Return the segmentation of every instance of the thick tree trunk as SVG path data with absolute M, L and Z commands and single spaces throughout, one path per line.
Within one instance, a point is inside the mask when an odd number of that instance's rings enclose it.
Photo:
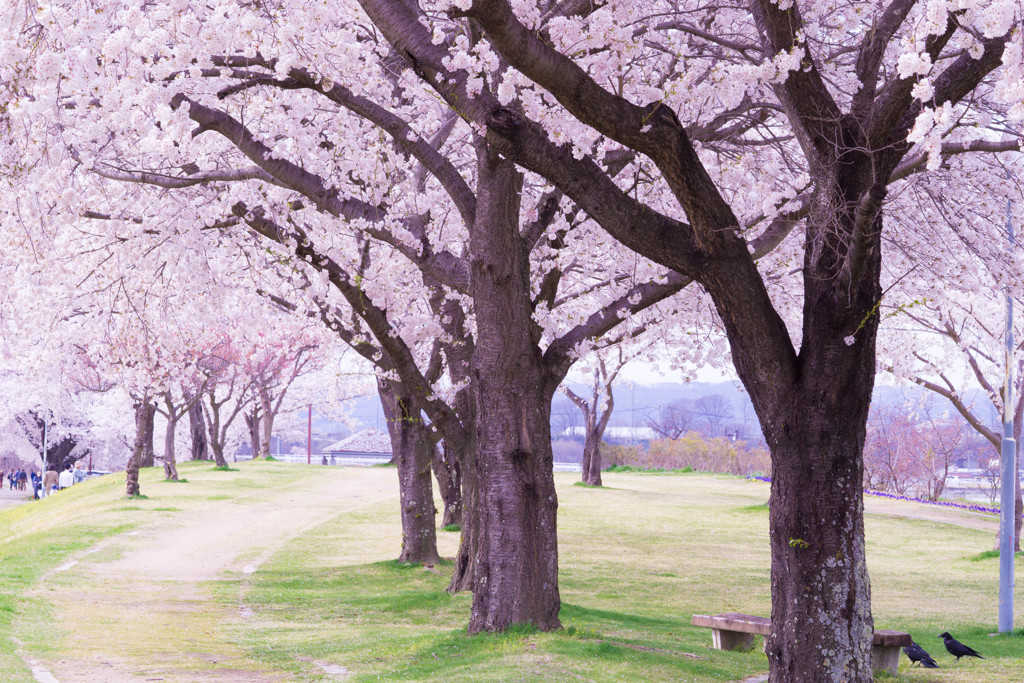
M 858 289 L 850 294 L 831 282 L 805 281 L 804 340 L 792 374 L 787 376 L 770 367 L 753 365 L 741 344 L 733 343 L 737 369 L 755 404 L 772 456 L 772 486 L 770 509 L 772 631 L 766 642 L 772 680 L 872 682 L 871 649 L 873 626 L 864 538 L 863 503 L 863 449 L 874 380 L 875 346 L 879 315 L 875 306 L 880 299 L 880 246 L 875 242 Z
M 419 409 L 415 407 L 412 396 L 398 383 L 378 378 L 378 390 L 385 416 L 398 471 L 403 539 L 400 561 L 434 565 L 440 562 L 436 544 L 435 510 L 431 480 L 431 461 L 434 448 L 429 429 L 422 419 Z
M 537 388 L 547 384 L 534 367 L 492 356 L 475 361 L 478 407 L 480 418 L 477 427 L 478 504 L 477 549 L 473 607 L 469 628 L 471 632 L 502 630 L 514 624 L 528 623 L 545 630 L 559 627 L 558 614 L 560 603 L 557 580 L 556 499 L 552 472 L 553 464 L 548 423 L 550 415 L 550 395 L 539 395 Z M 478 343 L 477 356 L 487 356 L 484 343 Z
M 165 435 L 164 465 L 165 477 L 167 480 L 178 481 L 178 474 L 176 468 L 174 439 L 177 421 L 168 416 Z
M 210 457 L 208 452 L 205 428 L 204 410 L 202 400 L 196 400 L 188 410 L 191 440 L 192 444 L 191 449 L 191 460 L 206 460 Z
M 75 458 L 71 457 L 71 453 L 77 445 L 77 441 L 71 437 L 63 437 L 57 443 L 47 445 L 46 461 L 44 465 L 44 472 L 48 465 L 52 464 L 56 467 L 58 472 L 63 471 L 67 465 L 73 462 Z
M 460 467 L 458 460 L 453 453 L 449 452 L 446 444 L 441 448 L 434 448 L 432 455 L 432 467 L 444 505 L 444 511 L 441 526 L 462 525 L 463 519 Z
M 126 496 L 140 496 L 139 472 L 145 449 L 146 440 L 152 435 L 153 410 L 148 400 L 136 402 L 134 406 L 136 430 L 134 446 L 126 467 Z
M 477 324 L 476 346 L 471 369 L 472 392 L 477 416 L 475 454 L 478 483 L 478 539 L 469 632 L 504 630 L 514 624 L 530 624 L 543 630 L 558 628 L 560 602 L 558 589 L 556 523 L 557 502 L 552 473 L 553 461 L 550 439 L 550 401 L 558 381 L 552 382 L 534 338 L 528 248 L 520 237 L 518 225 L 521 177 L 512 163 L 491 152 L 481 143 L 478 149 L 478 204 L 475 222 L 470 231 L 471 285 Z
M 772 444 L 773 474 L 770 508 L 772 567 L 772 633 L 767 643 L 773 681 L 871 681 L 871 641 L 873 626 L 870 609 L 870 589 L 865 558 L 863 520 L 861 447 L 865 433 L 859 419 L 845 418 L 807 406 L 802 416 L 795 415 L 788 427 L 789 437 L 784 444 L 780 438 Z

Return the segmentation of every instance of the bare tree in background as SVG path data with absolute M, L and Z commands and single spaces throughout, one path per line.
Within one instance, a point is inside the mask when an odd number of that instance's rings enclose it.
M 719 394 L 712 394 L 697 399 L 694 404 L 694 411 L 697 416 L 706 423 L 709 437 L 719 436 L 725 423 L 734 417 L 732 404 L 723 396 Z
M 679 399 L 664 406 L 658 406 L 658 414 L 656 418 L 647 417 L 647 424 L 653 431 L 666 438 L 675 440 L 692 430 L 695 422 L 693 403 L 688 399 Z
M 591 386 L 591 395 L 589 401 L 579 396 L 567 387 L 563 387 L 566 394 L 580 410 L 585 420 L 585 439 L 582 463 L 582 482 L 592 486 L 602 486 L 600 443 L 614 407 L 612 387 L 616 377 L 627 361 L 623 360 L 623 353 L 619 348 L 616 360 L 612 363 L 606 363 L 605 358 L 599 354 L 594 368 Z

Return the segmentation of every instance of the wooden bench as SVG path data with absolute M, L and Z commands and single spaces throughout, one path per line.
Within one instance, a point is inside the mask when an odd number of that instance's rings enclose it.
M 694 615 L 691 621 L 693 625 L 712 629 L 713 648 L 723 650 L 751 650 L 754 645 L 754 635 L 768 636 L 771 622 L 769 618 L 736 613 L 713 615 Z M 911 644 L 912 640 L 909 634 L 891 630 L 875 630 L 872 642 L 872 665 L 874 674 L 884 670 L 896 676 L 900 649 Z

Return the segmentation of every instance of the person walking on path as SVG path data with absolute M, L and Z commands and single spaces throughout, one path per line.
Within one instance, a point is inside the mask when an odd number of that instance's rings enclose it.
M 46 471 L 43 476 L 44 496 L 49 496 L 54 488 L 58 486 L 58 474 L 56 470 L 56 466 L 52 464 L 49 464 Z
M 28 475 L 24 468 L 19 469 L 18 478 L 19 490 L 24 491 L 27 489 Z
M 87 475 L 86 471 L 82 467 L 82 461 L 76 461 L 74 465 L 74 469 L 72 471 L 73 479 L 73 483 L 76 484 L 80 483 L 86 479 Z

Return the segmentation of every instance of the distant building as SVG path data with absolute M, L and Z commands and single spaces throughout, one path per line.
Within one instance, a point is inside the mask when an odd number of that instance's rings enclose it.
M 658 439 L 660 435 L 652 429 L 648 427 L 607 427 L 604 432 L 603 439 L 608 442 L 621 442 L 632 443 L 638 441 L 649 441 Z M 579 438 L 584 438 L 587 430 L 583 427 L 569 427 L 562 432 L 561 436 L 570 438 L 574 437 Z
M 334 464 L 338 461 L 349 463 L 355 461 L 386 462 L 393 457 L 390 437 L 386 434 L 371 428 L 363 430 L 334 443 L 323 449 L 323 457 L 327 459 L 330 464 Z

